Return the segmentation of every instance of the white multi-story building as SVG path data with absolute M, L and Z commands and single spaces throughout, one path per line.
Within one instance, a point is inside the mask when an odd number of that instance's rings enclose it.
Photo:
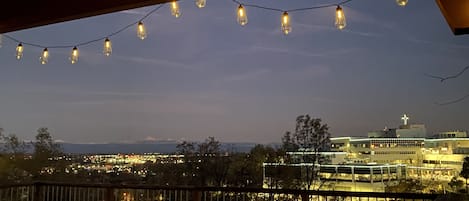
M 409 179 L 447 183 L 454 177 L 458 177 L 461 170 L 464 157 L 469 156 L 469 139 L 466 131 L 459 131 L 441 132 L 431 138 L 426 138 L 426 127 L 422 124 L 408 124 L 409 117 L 403 115 L 404 124 L 395 129 L 387 129 L 369 132 L 367 137 L 343 137 L 331 138 L 331 152 L 318 153 L 298 152 L 289 152 L 290 157 L 301 159 L 303 154 L 316 154 L 329 159 L 317 164 L 312 164 L 299 160 L 288 163 L 274 164 L 264 164 L 264 168 L 269 168 L 281 166 L 292 166 L 304 169 L 313 165 L 317 175 L 318 184 L 314 187 L 326 190 L 367 191 L 384 191 L 386 186 L 401 179 Z M 266 183 L 269 187 L 269 175 L 265 175 Z

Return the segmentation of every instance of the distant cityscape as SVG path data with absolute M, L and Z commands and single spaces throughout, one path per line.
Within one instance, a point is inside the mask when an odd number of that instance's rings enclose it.
M 153 153 L 168 154 L 177 152 L 177 146 L 181 141 L 149 141 L 147 142 L 123 143 L 84 144 L 76 143 L 60 143 L 62 148 L 65 153 L 74 154 L 113 154 L 117 153 L 126 154 L 136 154 Z M 221 149 L 230 152 L 240 152 L 245 153 L 250 151 L 257 143 L 225 143 L 221 142 Z M 276 144 L 270 144 L 273 146 L 279 146 L 280 142 Z
M 469 156 L 469 139 L 466 131 L 449 131 L 427 136 L 425 124 L 411 124 L 408 115 L 402 116 L 403 124 L 396 128 L 388 128 L 368 132 L 368 137 L 331 137 L 326 151 L 318 151 L 308 147 L 294 151 L 287 151 L 285 156 L 280 156 L 269 162 L 262 162 L 262 187 L 267 188 L 281 188 L 278 184 L 284 175 L 279 175 L 277 169 L 290 168 L 293 174 L 289 175 L 290 179 L 296 179 L 301 182 L 295 184 L 301 187 L 306 185 L 303 180 L 308 168 L 318 173 L 312 185 L 311 189 L 346 191 L 385 192 L 389 186 L 398 185 L 400 181 L 406 180 L 416 182 L 413 191 L 422 192 L 436 191 L 440 192 L 451 190 L 448 183 L 459 178 L 465 156 Z M 154 142 L 152 143 L 128 144 L 102 144 L 84 145 L 62 144 L 65 152 L 72 153 L 62 157 L 56 157 L 49 160 L 56 160 L 75 161 L 65 168 L 66 174 L 78 174 L 82 172 L 93 172 L 101 174 L 129 174 L 136 175 L 142 178 L 158 174 L 146 168 L 135 168 L 147 164 L 183 164 L 188 162 L 187 155 L 181 153 L 177 143 L 162 143 Z M 228 157 L 238 153 L 248 153 L 257 145 L 253 143 L 235 143 L 225 144 L 221 143 L 219 155 Z M 141 153 L 149 150 L 158 150 L 160 153 Z M 52 174 L 54 169 L 45 169 L 45 172 Z M 423 186 L 431 188 L 426 190 Z M 278 143 L 275 147 L 281 147 Z M 199 158 L 199 163 L 203 163 Z

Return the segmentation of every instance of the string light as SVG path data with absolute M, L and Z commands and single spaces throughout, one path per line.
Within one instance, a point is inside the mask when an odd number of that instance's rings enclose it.
M 112 53 L 112 44 L 109 38 L 120 33 L 137 24 L 137 35 L 141 40 L 145 39 L 147 35 L 145 27 L 142 21 L 165 5 L 161 3 L 137 21 L 124 26 L 120 29 L 107 35 L 107 36 L 79 43 L 73 46 L 67 45 L 46 46 L 40 44 L 24 42 L 7 34 L 0 34 L 0 48 L 2 44 L 2 37 L 4 37 L 18 43 L 16 50 L 16 57 L 18 60 L 22 58 L 24 49 L 23 44 L 39 48 L 44 48 L 40 61 L 43 64 L 47 64 L 49 56 L 48 48 L 51 49 L 73 48 L 70 59 L 71 63 L 76 63 L 78 60 L 78 51 L 77 46 L 82 46 L 104 40 L 103 49 L 104 56 L 110 56 Z M 238 5 L 237 14 L 237 21 L 242 27 L 248 23 L 248 19 L 245 7 L 250 7 L 283 13 L 281 20 L 281 29 L 284 34 L 288 34 L 292 31 L 291 22 L 289 15 L 289 13 L 296 12 L 319 9 L 323 8 L 336 7 L 336 13 L 335 26 L 339 29 L 345 28 L 346 24 L 346 19 L 343 11 L 340 6 L 353 1 L 351 0 L 343 0 L 340 2 L 332 4 L 327 4 L 309 7 L 299 8 L 287 10 L 262 6 L 253 4 L 245 4 L 237 0 L 230 0 Z M 180 17 L 181 14 L 177 0 L 172 0 L 170 3 L 171 14 L 176 17 Z M 206 6 L 206 0 L 195 0 L 197 7 L 202 8 Z M 405 6 L 409 0 L 396 0 L 397 4 L 401 6 Z
M 346 20 L 345 15 L 342 8 L 339 6 L 338 5 L 336 9 L 335 26 L 340 30 L 341 30 L 345 28 L 346 24 Z
M 142 40 L 144 40 L 146 37 L 146 30 L 144 25 L 143 22 L 139 21 L 137 27 L 137 36 Z
M 408 0 L 396 0 L 397 5 L 398 5 L 402 7 L 406 6 L 408 2 Z
M 181 14 L 179 8 L 178 2 L 175 0 L 173 0 L 171 3 L 171 14 L 177 18 L 180 17 Z
M 238 23 L 242 26 L 246 25 L 248 22 L 247 14 L 245 9 L 241 3 L 238 7 L 237 15 L 237 19 Z
M 19 60 L 21 59 L 23 55 L 23 51 L 24 49 L 22 43 L 19 43 L 17 47 L 16 48 L 16 59 Z
M 196 6 L 199 8 L 204 8 L 206 4 L 206 0 L 196 0 Z
M 49 56 L 49 53 L 47 48 L 46 47 L 43 51 L 43 52 L 41 57 L 39 57 L 41 65 L 42 64 L 47 64 Z
M 110 40 L 108 39 L 110 38 L 106 38 L 104 42 L 103 48 L 103 52 L 105 56 L 110 56 L 112 52 L 112 44 Z
M 71 63 L 74 64 L 77 62 L 78 62 L 79 54 L 78 48 L 76 47 L 75 46 L 72 50 L 70 58 Z
M 284 11 L 286 12 L 283 12 L 281 20 L 281 28 L 282 32 L 286 35 L 290 33 L 292 30 L 292 28 L 290 22 L 290 18 L 288 12 Z

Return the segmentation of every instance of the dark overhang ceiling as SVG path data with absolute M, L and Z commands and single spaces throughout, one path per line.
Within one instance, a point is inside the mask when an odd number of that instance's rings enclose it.
M 56 23 L 94 16 L 104 14 L 125 10 L 147 6 L 169 2 L 171 0 L 78 0 L 74 1 L 62 0 L 15 0 L 2 3 L 2 10 L 0 13 L 0 33 L 10 32 L 30 28 Z
M 469 0 L 436 0 L 439 7 L 448 24 L 455 35 L 469 34 Z
M 5 33 L 30 28 L 88 17 L 115 12 L 125 10 L 147 6 L 169 2 L 170 0 L 79 0 L 75 1 L 59 0 L 39 0 L 25 1 L 17 0 L 2 4 L 2 12 L 0 12 L 0 33 Z M 469 34 L 469 0 L 436 0 L 439 7 L 448 24 L 455 35 Z

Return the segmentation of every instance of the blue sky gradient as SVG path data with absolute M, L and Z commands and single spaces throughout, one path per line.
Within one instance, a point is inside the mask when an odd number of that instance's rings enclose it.
M 468 128 L 469 100 L 445 106 L 434 104 L 459 98 L 469 93 L 468 73 L 443 83 L 425 76 L 425 73 L 444 76 L 455 74 L 469 64 L 469 41 L 466 35 L 454 36 L 434 1 L 410 0 L 406 7 L 398 7 L 394 1 L 355 0 L 343 6 L 348 26 L 341 31 L 334 28 L 334 8 L 291 13 L 293 31 L 287 37 L 280 32 L 280 13 L 247 7 L 249 22 L 244 28 L 236 23 L 236 5 L 229 0 L 207 0 L 206 8 L 198 9 L 192 0 L 181 0 L 182 17 L 176 19 L 171 15 L 167 5 L 145 20 L 148 36 L 144 41 L 139 40 L 133 27 L 111 38 L 114 51 L 109 58 L 102 55 L 102 41 L 81 47 L 79 63 L 72 65 L 68 60 L 71 49 L 51 49 L 49 64 L 40 65 L 38 58 L 43 49 L 25 46 L 24 58 L 17 62 L 14 56 L 16 43 L 5 38 L 0 49 L 0 126 L 24 139 L 33 139 L 37 127 L 49 127 L 54 138 L 68 142 L 128 142 L 146 139 L 177 139 L 200 140 L 212 135 L 221 141 L 238 142 L 278 142 L 285 131 L 293 129 L 296 116 L 307 113 L 329 124 L 333 136 L 360 136 L 371 130 L 399 126 L 402 113 L 407 113 L 411 118 L 410 123 L 425 123 L 430 133 L 442 131 Z M 154 6 L 14 32 L 8 34 L 24 41 L 48 45 L 69 45 L 101 37 L 137 20 Z M 339 2 L 329 0 L 274 2 L 267 0 L 243 1 L 243 2 L 288 9 Z

